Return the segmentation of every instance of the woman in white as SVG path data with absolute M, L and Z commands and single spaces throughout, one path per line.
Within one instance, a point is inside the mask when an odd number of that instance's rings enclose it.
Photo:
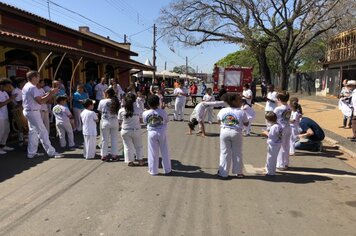
M 111 141 L 111 157 L 113 161 L 118 161 L 118 156 L 119 152 L 118 147 L 118 134 L 119 124 L 117 120 L 118 118 L 118 111 L 120 107 L 120 104 L 115 92 L 111 87 L 104 92 L 105 98 L 100 101 L 98 106 L 98 110 L 101 114 L 101 121 L 100 126 L 102 142 L 101 147 L 101 161 L 109 161 L 108 153 L 108 149 L 109 141 Z
M 120 120 L 121 124 L 121 136 L 123 140 L 124 150 L 125 163 L 128 163 L 128 166 L 134 166 L 134 160 L 135 154 L 140 166 L 144 165 L 143 158 L 143 149 L 141 127 L 143 110 L 140 107 L 136 102 L 136 97 L 133 93 L 129 93 L 124 97 L 125 105 L 119 111 L 118 119 Z
M 177 82 L 179 83 L 179 87 L 174 90 L 173 95 L 176 96 L 175 103 L 174 116 L 174 120 L 177 121 L 184 121 L 184 110 L 186 102 L 186 97 L 189 95 L 184 91 L 183 86 L 183 85 L 181 82 Z
M 239 178 L 243 178 L 243 168 L 242 145 L 242 133 L 243 125 L 248 126 L 248 120 L 245 112 L 240 109 L 242 102 L 241 96 L 235 93 L 228 93 L 223 96 L 223 100 L 231 107 L 227 107 L 220 110 L 217 116 L 218 121 L 220 124 L 220 161 L 218 175 L 222 178 L 227 179 L 229 173 L 231 164 L 232 162 L 232 174 Z
M 207 88 L 206 90 L 206 94 L 203 97 L 203 101 L 208 102 L 210 102 L 215 101 L 215 97 L 212 94 L 212 90 L 211 88 Z M 211 107 L 207 107 L 205 113 L 206 111 L 207 117 L 208 115 L 208 120 L 209 124 L 212 124 L 213 122 L 213 109 L 215 108 Z

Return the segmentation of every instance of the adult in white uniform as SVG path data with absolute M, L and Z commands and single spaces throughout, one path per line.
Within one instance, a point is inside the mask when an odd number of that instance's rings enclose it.
M 217 119 L 220 124 L 220 161 L 218 175 L 224 179 L 228 177 L 230 169 L 231 163 L 232 161 L 232 174 L 240 178 L 244 178 L 243 171 L 242 142 L 242 133 L 243 125 L 248 126 L 248 119 L 245 112 L 241 109 L 242 101 L 241 97 L 238 94 L 232 93 L 224 95 L 224 101 L 231 107 L 227 107 L 220 110 L 217 116 Z
M 16 99 L 16 95 L 12 95 L 11 97 L 8 96 L 8 92 L 11 92 L 13 88 L 11 84 L 11 81 L 5 78 L 1 79 L 0 80 L 0 155 L 6 154 L 8 150 L 12 152 L 13 148 L 6 146 L 7 139 L 10 132 L 10 125 L 9 121 L 7 105 L 12 102 Z
M 124 97 L 125 105 L 119 110 L 119 114 L 118 118 L 121 123 L 121 136 L 123 140 L 124 150 L 125 163 L 128 163 L 129 166 L 134 166 L 134 158 L 136 153 L 136 158 L 141 166 L 144 164 L 142 158 L 143 160 L 143 153 L 142 134 L 141 130 L 142 116 L 143 111 L 140 107 L 140 105 L 136 103 L 136 95 L 129 93 Z
M 47 103 L 43 103 L 42 105 L 41 103 L 41 117 L 46 128 L 48 132 L 49 134 L 50 132 L 50 123 L 49 116 L 48 105 Z M 39 83 L 37 84 L 37 88 L 39 89 L 41 97 L 45 95 L 46 93 L 44 89 L 45 84 L 43 79 L 40 79 Z
M 102 143 L 101 144 L 101 161 L 109 161 L 108 153 L 109 155 L 108 148 L 109 142 L 111 142 L 111 159 L 115 161 L 119 160 L 118 156 L 119 152 L 118 141 L 118 133 L 119 127 L 118 116 L 118 112 L 120 107 L 120 103 L 113 88 L 106 89 L 104 94 L 105 98 L 99 102 L 98 110 L 101 114 L 101 121 L 100 126 Z
M 51 89 L 50 92 L 42 96 L 39 90 L 36 86 L 40 79 L 40 74 L 36 71 L 30 71 L 26 74 L 28 81 L 25 85 L 22 90 L 23 106 L 23 115 L 27 118 L 29 127 L 27 157 L 32 158 L 44 155 L 40 153 L 37 153 L 39 139 L 42 144 L 44 149 L 49 157 L 59 158 L 64 156 L 56 152 L 50 142 L 48 132 L 42 120 L 40 111 L 42 104 L 46 104 L 57 92 L 58 94 L 58 89 Z
M 215 101 L 215 97 L 212 94 L 212 90 L 211 88 L 207 88 L 206 90 L 206 94 L 204 95 L 202 100 L 206 102 L 210 102 Z M 213 107 L 207 107 L 206 111 L 205 111 L 207 115 L 208 119 L 208 121 L 211 125 L 213 122 Z
M 100 83 L 97 84 L 94 89 L 96 104 L 99 104 L 100 100 L 102 100 L 104 98 L 104 94 L 105 90 L 109 87 L 108 86 L 106 83 L 106 79 L 104 77 L 102 78 L 101 79 Z
M 267 97 L 265 97 L 266 103 L 265 108 L 265 112 L 272 111 L 277 107 L 277 93 L 278 92 L 274 91 L 274 85 L 268 85 L 268 90 Z
M 243 88 L 242 98 L 246 100 L 246 102 L 250 105 L 252 105 L 253 92 L 252 91 L 250 88 L 250 85 L 247 83 L 246 83 Z
M 184 110 L 186 102 L 186 98 L 188 95 L 184 90 L 181 82 L 179 82 L 179 87 L 175 89 L 174 90 L 173 94 L 176 98 L 175 99 L 174 120 L 177 121 L 183 121 L 184 119 Z

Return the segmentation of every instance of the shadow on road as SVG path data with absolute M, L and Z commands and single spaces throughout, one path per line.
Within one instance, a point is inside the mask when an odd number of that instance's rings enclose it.
M 356 173 L 354 172 L 350 172 L 342 170 L 333 169 L 327 168 L 318 168 L 300 167 L 289 167 L 288 170 L 290 171 L 309 172 L 318 174 L 319 173 L 327 174 L 338 175 L 342 176 L 343 175 L 356 176 Z
M 295 150 L 297 151 L 295 155 L 296 157 L 301 156 L 322 157 L 333 158 L 337 158 L 341 160 L 346 160 L 347 158 L 340 157 L 344 155 L 344 153 L 338 150 L 333 147 L 328 147 L 324 146 L 324 150 L 321 152 L 314 152 L 299 150 Z
M 281 175 L 277 175 L 273 177 L 267 177 L 263 175 L 247 176 L 244 179 L 258 180 L 270 182 L 283 182 L 287 183 L 304 184 L 314 183 L 318 181 L 328 181 L 333 180 L 332 178 L 325 176 L 315 175 L 309 174 L 311 175 L 288 173 L 282 173 Z

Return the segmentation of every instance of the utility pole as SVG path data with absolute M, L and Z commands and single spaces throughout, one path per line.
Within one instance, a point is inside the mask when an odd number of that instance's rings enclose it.
M 127 36 L 128 35 L 124 34 L 124 43 L 127 43 Z
M 50 20 L 51 20 L 50 7 L 50 0 L 47 0 L 48 11 L 49 19 Z
M 188 79 L 188 58 L 186 55 L 186 82 Z
M 166 70 L 167 64 L 166 60 L 165 63 L 164 70 Z
M 153 73 L 153 79 L 152 83 L 155 80 L 156 76 L 156 26 L 154 23 L 153 28 L 153 58 L 152 58 L 154 70 Z

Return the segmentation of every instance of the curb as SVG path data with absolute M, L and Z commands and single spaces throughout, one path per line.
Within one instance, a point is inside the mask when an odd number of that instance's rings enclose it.
M 331 138 L 327 136 L 325 136 L 324 141 L 329 144 L 333 146 L 334 147 L 336 147 L 345 154 L 356 160 L 356 153 L 345 147 L 341 145 L 340 146 L 338 141 Z M 260 107 L 264 108 L 265 107 L 261 104 L 257 103 L 254 104 Z

